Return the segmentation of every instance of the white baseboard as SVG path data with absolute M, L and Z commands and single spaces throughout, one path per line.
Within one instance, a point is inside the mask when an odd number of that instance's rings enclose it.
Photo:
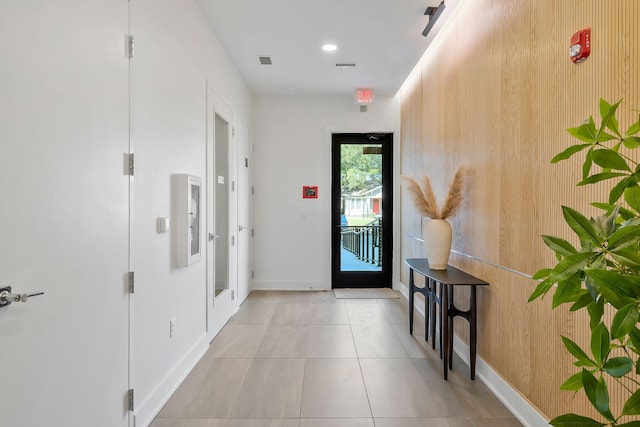
M 488 364 L 480 357 L 476 357 L 476 377 L 482 381 L 518 420 L 528 427 L 543 427 L 548 426 L 548 421 L 536 408 L 505 380 Z M 454 339 L 454 351 L 467 366 L 469 366 L 469 346 L 460 339 Z M 398 291 L 408 300 L 409 289 L 404 283 L 399 283 Z M 416 304 L 415 307 L 424 317 L 424 309 L 421 304 Z
M 521 422 L 528 427 L 541 427 L 548 426 L 548 420 L 538 412 L 536 408 L 529 403 L 521 394 L 491 368 L 481 357 L 476 357 L 476 377 L 482 381 L 514 415 Z M 454 339 L 454 351 L 468 367 L 470 363 L 469 356 L 469 346 L 460 339 Z
M 176 364 L 149 395 L 136 409 L 134 413 L 134 427 L 145 427 L 149 425 L 169 399 L 200 360 L 206 352 L 208 348 L 208 341 L 206 335 L 203 335 Z
M 300 281 L 302 280 L 294 281 L 270 280 L 254 280 L 252 286 L 251 290 L 276 291 L 324 291 L 331 290 L 330 284 L 325 284 L 318 281 Z

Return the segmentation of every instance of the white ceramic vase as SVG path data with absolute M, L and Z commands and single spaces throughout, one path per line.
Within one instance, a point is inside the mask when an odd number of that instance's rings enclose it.
M 450 224 L 444 219 L 431 219 L 425 223 L 424 231 L 424 239 L 426 254 L 430 268 L 434 270 L 446 270 L 450 253 L 452 238 L 452 229 Z

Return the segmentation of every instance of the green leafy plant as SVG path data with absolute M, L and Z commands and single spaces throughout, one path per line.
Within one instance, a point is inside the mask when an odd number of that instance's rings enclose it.
M 591 204 L 605 211 L 603 215 L 590 219 L 570 207 L 562 206 L 563 218 L 579 239 L 580 247 L 575 247 L 565 239 L 546 235 L 542 236 L 545 244 L 555 252 L 558 263 L 552 268 L 543 268 L 532 277 L 540 281 L 530 298 L 530 302 L 552 292 L 552 308 L 571 303 L 569 311 L 588 310 L 591 335 L 590 348 L 584 349 L 567 337 L 562 337 L 565 348 L 575 359 L 574 365 L 581 369 L 562 384 L 561 389 L 576 392 L 583 391 L 591 404 L 603 419 L 598 420 L 572 413 L 559 416 L 551 420 L 550 424 L 557 427 L 594 426 L 640 427 L 640 340 L 640 197 L 640 164 L 634 158 L 635 149 L 640 148 L 640 116 L 624 133 L 620 132 L 616 113 L 622 101 L 612 104 L 600 99 L 600 124 L 596 125 L 592 115 L 579 127 L 567 129 L 579 142 L 553 157 L 552 164 L 567 159 L 580 152 L 586 153 L 579 186 L 610 180 L 615 182 L 610 191 L 608 201 Z M 614 382 L 626 392 L 622 408 L 611 408 L 609 390 Z M 613 310 L 612 322 L 606 322 L 604 314 L 607 307 Z

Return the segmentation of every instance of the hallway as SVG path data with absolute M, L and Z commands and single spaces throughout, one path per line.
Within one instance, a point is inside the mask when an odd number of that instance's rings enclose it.
M 456 358 L 448 383 L 442 379 L 441 362 L 438 355 L 424 339 L 423 317 L 417 315 L 413 338 L 408 332 L 407 300 L 403 299 L 335 299 L 333 292 L 278 292 L 256 291 L 249 296 L 238 312 L 213 341 L 208 351 L 153 422 L 150 427 L 476 427 L 515 427 L 521 425 L 481 381 L 470 381 L 468 367 Z

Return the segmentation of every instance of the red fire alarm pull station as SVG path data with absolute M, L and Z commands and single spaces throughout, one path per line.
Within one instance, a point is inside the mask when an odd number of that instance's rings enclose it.
M 590 55 L 591 45 L 591 28 L 586 28 L 577 32 L 571 37 L 570 44 L 570 55 L 571 59 L 574 63 L 578 63 L 583 61 Z
M 318 198 L 318 186 L 303 186 L 303 190 L 302 192 L 303 198 L 307 199 L 310 198 Z

